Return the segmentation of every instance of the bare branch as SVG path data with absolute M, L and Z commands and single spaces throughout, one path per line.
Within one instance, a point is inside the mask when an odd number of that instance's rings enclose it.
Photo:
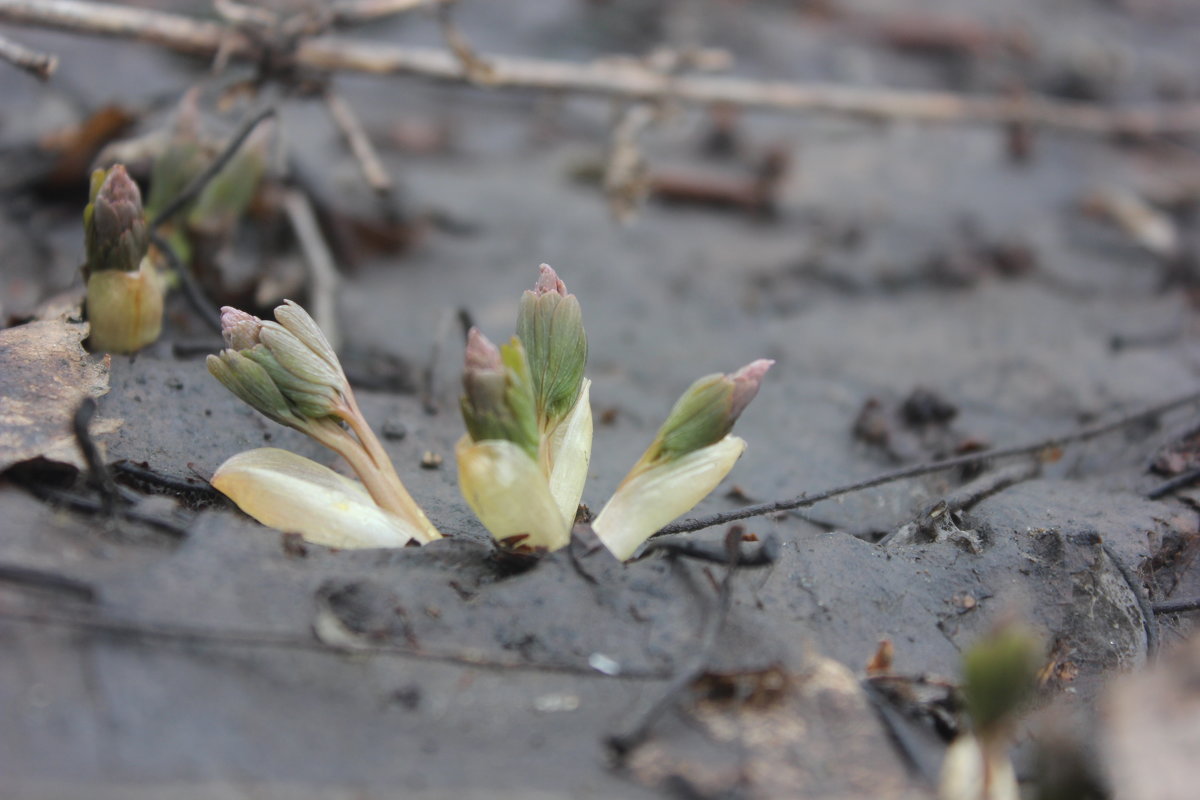
M 453 0 L 335 0 L 331 8 L 335 22 L 347 25 L 365 23 L 439 4 L 453 2 Z
M 58 65 L 58 56 L 35 51 L 4 37 L 0 37 L 0 60 L 4 60 L 42 80 L 48 79 L 55 71 Z
M 811 494 L 803 494 L 793 499 L 750 505 L 736 510 L 671 524 L 656 532 L 654 536 L 694 531 L 747 518 L 812 506 L 819 502 L 850 493 L 901 480 L 998 459 L 1041 454 L 1069 444 L 1085 441 L 1132 426 L 1155 420 L 1162 415 L 1177 408 L 1200 403 L 1200 390 L 1119 417 L 1109 422 L 1081 428 L 1073 432 L 1014 447 L 998 448 L 906 467 L 852 483 Z
M 345 139 L 348 146 L 357 161 L 364 178 L 374 191 L 382 195 L 390 193 L 393 188 L 393 181 L 381 162 L 377 152 L 352 107 L 329 87 L 322 93 L 325 104 L 333 120 Z
M 1099 135 L 1146 135 L 1200 131 L 1200 104 L 1190 103 L 1115 110 L 1089 104 L 1060 102 L 1043 98 L 968 96 L 954 93 L 872 89 L 815 83 L 795 83 L 706 76 L 668 76 L 637 64 L 577 63 L 483 55 L 492 72 L 491 86 L 506 88 L 564 91 L 646 100 L 671 100 L 704 105 L 720 102 L 787 112 L 815 112 L 927 122 L 1023 123 Z M 179 15 L 82 0 L 0 0 L 0 21 L 74 32 L 134 38 L 182 52 L 212 58 L 225 41 L 230 59 L 253 59 L 259 48 L 243 34 L 219 24 Z M 458 82 L 469 79 L 458 56 L 446 50 L 371 43 L 322 36 L 300 41 L 291 56 L 296 65 L 320 71 L 352 71 L 380 75 L 405 74 Z
M 314 319 L 335 349 L 341 344 L 336 305 L 340 277 L 332 255 L 322 234 L 312 205 L 307 195 L 299 189 L 289 188 L 284 195 L 284 206 L 290 222 L 309 267 L 311 282 L 311 307 Z
M 479 56 L 454 22 L 452 9 L 457 0 L 447 0 L 438 6 L 438 20 L 446 43 L 450 50 L 458 60 L 462 68 L 463 76 L 469 81 L 477 85 L 490 86 L 496 82 L 495 70 L 489 61 Z

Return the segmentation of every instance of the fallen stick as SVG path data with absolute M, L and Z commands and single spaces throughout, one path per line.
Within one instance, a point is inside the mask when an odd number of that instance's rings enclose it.
M 0 60 L 4 60 L 44 81 L 54 73 L 58 65 L 58 57 L 32 50 L 16 42 L 0 36 Z
M 874 119 L 928 122 L 1024 123 L 1097 135 L 1152 135 L 1200 131 L 1200 104 L 1174 104 L 1132 109 L 1110 109 L 1090 104 L 1061 102 L 1037 97 L 976 97 L 948 92 L 858 88 L 833 84 L 760 81 L 728 77 L 666 75 L 632 61 L 569 62 L 478 54 L 490 67 L 489 85 L 494 88 L 564 91 L 640 100 L 669 100 L 695 104 L 721 103 L 787 112 L 814 112 L 859 116 Z M 211 58 L 220 50 L 234 60 L 261 60 L 262 47 L 233 27 L 176 14 L 81 0 L 0 0 L 0 22 L 89 34 L 131 38 L 197 56 Z M 292 65 L 324 72 L 349 71 L 381 75 L 413 75 L 462 83 L 473 79 L 458 56 L 446 49 L 398 46 L 322 36 L 301 39 L 287 55 Z
M 1179 408 L 1200 403 L 1200 391 L 1195 391 L 1121 416 L 1111 421 L 1080 428 L 1072 432 L 1017 446 L 991 449 L 905 467 L 844 485 L 818 492 L 802 494 L 794 498 L 745 506 L 734 511 L 717 513 L 705 517 L 682 520 L 666 526 L 655 533 L 654 537 L 677 533 L 690 532 L 747 518 L 808 507 L 822 501 L 885 484 L 965 466 L 972 466 L 983 462 L 1022 456 L 1035 456 L 1068 445 L 1086 441 L 1158 418 L 1162 415 Z

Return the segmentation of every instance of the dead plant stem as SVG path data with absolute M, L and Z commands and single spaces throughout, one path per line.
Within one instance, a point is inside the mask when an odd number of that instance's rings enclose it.
M 718 103 L 788 112 L 816 112 L 866 117 L 879 120 L 907 120 L 927 122 L 1023 123 L 1098 135 L 1147 135 L 1200 131 L 1200 103 L 1169 104 L 1137 109 L 1111 109 L 1084 103 L 1067 103 L 1039 97 L 970 96 L 956 93 L 851 87 L 834 84 L 764 81 L 727 77 L 668 75 L 637 63 L 606 61 L 579 63 L 478 54 L 489 67 L 488 85 L 513 89 L 563 91 L 639 100 L 670 100 L 703 105 Z M 0 22 L 88 34 L 131 38 L 211 60 L 220 50 L 232 60 L 262 62 L 261 45 L 231 26 L 182 15 L 83 0 L 0 0 Z M 301 38 L 281 61 L 323 72 L 350 71 L 381 75 L 405 74 L 464 83 L 476 78 L 458 55 L 445 48 L 410 47 L 321 36 Z
M 1027 444 L 1005 448 L 998 448 L 911 466 L 812 494 L 803 494 L 792 499 L 745 506 L 740 509 L 674 523 L 656 532 L 654 536 L 694 531 L 747 518 L 807 507 L 828 499 L 889 483 L 964 466 L 971 466 L 985 461 L 1038 454 L 1064 446 L 1092 439 L 1137 424 L 1153 420 L 1161 415 L 1178 408 L 1200 402 L 1200 391 L 1196 391 L 1119 417 L 1111 421 L 1082 428 L 1074 432 L 1051 437 Z

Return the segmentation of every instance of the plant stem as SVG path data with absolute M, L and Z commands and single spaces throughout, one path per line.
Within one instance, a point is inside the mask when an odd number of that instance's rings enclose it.
M 339 454 L 349 463 L 371 496 L 380 507 L 408 521 L 423 532 L 425 543 L 442 537 L 410 495 L 402 483 L 378 441 L 356 413 L 347 414 L 346 420 L 359 438 L 358 441 L 332 420 L 322 420 L 304 431 L 310 436 Z M 377 452 L 373 455 L 367 442 L 372 442 Z
M 403 515 L 424 531 L 428 540 L 440 539 L 442 535 L 428 519 L 424 512 L 407 491 L 395 470 L 392 462 L 380 442 L 366 422 L 347 382 L 345 396 L 348 411 L 343 418 L 357 437 L 363 452 L 369 459 L 381 481 L 389 487 L 389 501 L 395 504 L 396 508 L 386 505 L 377 498 L 380 505 Z

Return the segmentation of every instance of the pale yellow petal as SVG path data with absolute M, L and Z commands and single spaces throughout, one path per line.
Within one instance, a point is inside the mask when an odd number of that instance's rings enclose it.
M 511 442 L 500 440 L 471 441 L 469 436 L 463 436 L 456 446 L 460 490 L 464 498 L 490 533 L 498 540 L 524 534 L 521 545 L 555 550 L 569 543 L 570 523 L 565 520 L 549 490 L 546 480 L 535 460 L 519 446 Z
M 968 733 L 959 736 L 951 743 L 946 752 L 939 777 L 938 800 L 1016 800 L 1020 800 L 1020 794 L 1012 763 L 1003 746 L 996 748 L 989 754 L 974 735 Z
M 106 270 L 93 273 L 87 281 L 86 307 L 91 327 L 89 349 L 95 352 L 132 353 L 156 341 L 161 331 L 163 311 L 163 286 L 157 270 L 148 259 L 144 259 L 137 271 Z
M 276 448 L 260 448 L 235 455 L 221 465 L 212 478 L 211 484 L 236 503 L 240 509 L 266 526 L 286 532 L 294 532 L 313 543 L 339 548 L 370 548 L 403 547 L 412 539 L 424 542 L 423 533 L 403 519 L 378 507 L 362 485 L 302 456 Z
M 588 473 L 593 435 L 593 423 L 590 402 L 590 380 L 584 379 L 578 399 L 572 410 L 555 429 L 548 440 L 550 471 L 548 479 L 550 492 L 558 506 L 563 519 L 573 522 L 581 499 Z
M 690 510 L 713 490 L 733 467 L 745 448 L 745 441 L 730 434 L 718 442 L 627 477 L 593 522 L 593 528 L 601 540 L 619 560 L 628 559 L 645 540 L 668 523 Z

